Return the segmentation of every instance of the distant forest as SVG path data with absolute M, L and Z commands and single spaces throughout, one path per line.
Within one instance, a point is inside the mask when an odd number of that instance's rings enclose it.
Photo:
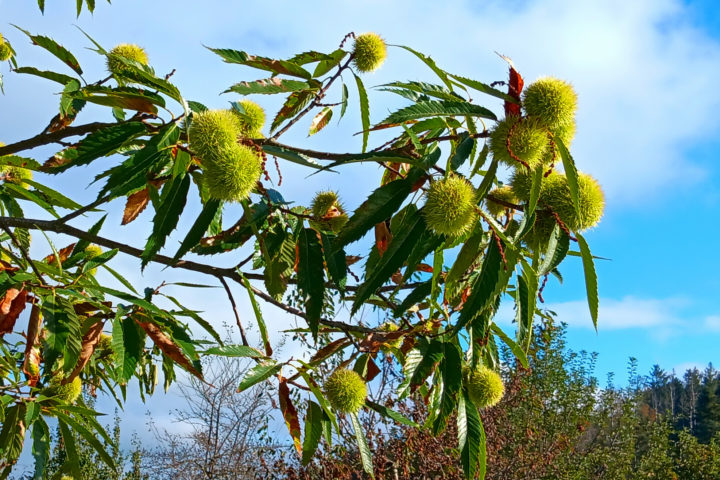
M 507 351 L 502 371 L 506 386 L 506 395 L 498 405 L 481 413 L 485 429 L 489 480 L 613 479 L 720 480 L 720 373 L 711 364 L 704 371 L 689 369 L 679 377 L 656 366 L 646 375 L 638 373 L 636 359 L 629 359 L 629 385 L 621 387 L 614 385 L 611 375 L 602 387 L 594 374 L 597 354 L 571 351 L 565 343 L 566 327 L 549 319 L 535 331 L 528 370 L 511 361 Z M 302 467 L 284 429 L 278 428 L 270 412 L 277 392 L 257 388 L 238 395 L 233 392 L 246 367 L 235 359 L 217 361 L 207 369 L 212 387 L 193 381 L 182 388 L 188 404 L 175 418 L 193 427 L 184 437 L 154 426 L 156 442 L 144 445 L 135 436 L 131 452 L 113 451 L 123 468 L 110 472 L 81 438 L 77 439 L 84 479 L 110 480 L 355 479 L 365 478 L 347 420 L 341 420 L 341 430 L 348 434 L 334 439 L 332 446 L 322 442 L 321 455 Z M 377 479 L 462 479 L 462 470 L 457 449 L 457 432 L 452 419 L 447 430 L 435 438 L 431 432 L 388 421 L 368 410 L 361 417 L 367 431 Z M 404 402 L 386 405 L 419 425 L 427 419 L 425 392 L 419 391 Z M 385 406 L 389 390 L 396 387 L 400 375 L 378 378 L 369 399 Z M 59 479 L 64 449 L 54 441 L 51 467 L 43 479 Z M 117 418 L 114 431 L 116 440 L 121 436 Z M 379 353 L 378 361 L 393 361 Z M 33 478 L 30 471 L 17 479 Z

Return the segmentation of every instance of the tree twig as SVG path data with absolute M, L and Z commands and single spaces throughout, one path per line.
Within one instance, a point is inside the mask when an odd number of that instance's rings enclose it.
M 0 156 L 14 154 L 26 150 L 53 143 L 59 143 L 62 139 L 73 136 L 77 136 L 91 133 L 110 126 L 118 125 L 118 123 L 93 122 L 88 124 L 65 128 L 54 132 L 42 133 L 28 139 L 4 146 L 0 148 Z
M 243 345 L 249 347 L 249 343 L 247 339 L 245 331 L 240 318 L 236 303 L 231 290 L 224 277 L 222 276 L 217 276 L 218 280 L 220 281 L 224 288 L 227 294 L 229 300 L 232 306 L 237 325 L 239 329 Z
M 353 54 L 350 54 L 345 64 L 338 67 L 338 71 L 328 80 L 327 84 L 320 89 L 311 103 L 291 120 L 280 130 L 273 135 L 270 139 L 275 140 L 278 138 L 296 123 L 310 111 L 317 106 L 318 102 L 323 98 L 332 84 L 339 78 L 343 71 L 349 67 L 349 65 L 353 59 Z
M 35 265 L 28 252 L 25 248 L 19 241 L 15 235 L 10 229 L 9 227 L 2 223 L 1 227 L 8 235 L 12 241 L 19 249 L 23 257 L 28 263 L 40 282 L 44 285 L 44 281 L 42 275 Z

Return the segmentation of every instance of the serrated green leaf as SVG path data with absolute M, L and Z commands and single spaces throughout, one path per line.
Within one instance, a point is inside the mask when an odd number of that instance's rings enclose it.
M 72 53 L 49 37 L 38 35 L 33 35 L 27 31 L 15 25 L 14 26 L 19 30 L 24 33 L 30 38 L 34 45 L 40 46 L 55 56 L 81 76 L 83 72 L 77 60 Z
M 315 380 L 314 380 L 305 369 L 308 368 L 308 364 L 299 359 L 300 362 L 305 368 L 298 371 L 305 381 L 308 387 L 313 394 L 337 433 L 340 431 L 338 426 L 337 419 L 322 391 Z
M 264 144 L 262 146 L 263 150 L 266 154 L 282 158 L 297 164 L 317 169 L 322 169 L 323 167 L 307 156 L 285 147 L 276 145 Z
M 137 364 L 141 356 L 144 342 L 145 334 L 133 319 L 125 315 L 127 313 L 120 307 L 113 322 L 112 343 L 115 361 L 117 379 L 119 383 L 124 384 L 134 375 Z
M 588 304 L 594 327 L 597 332 L 598 311 L 599 307 L 597 274 L 595 269 L 593 257 L 586 241 L 582 235 L 576 233 L 577 240 L 580 250 L 583 264 Z
M 477 258 L 480 252 L 480 247 L 483 237 L 482 231 L 479 231 L 466 240 L 457 256 L 455 261 L 447 274 L 445 282 L 446 288 L 449 292 L 454 292 L 456 285 L 461 279 L 463 275 L 470 267 Z
M 374 402 L 368 399 L 366 401 L 366 405 L 373 410 L 377 412 L 384 417 L 391 419 L 401 424 L 415 428 L 420 428 L 420 425 L 415 422 L 404 416 L 398 412 L 380 404 Z
M 534 214 L 540 195 L 541 188 L 543 177 L 543 170 L 542 166 L 533 170 L 531 187 L 528 205 L 525 211 L 525 215 L 530 216 Z
M 522 347 L 506 334 L 497 324 L 493 323 L 490 327 L 494 334 L 498 336 L 511 350 L 515 356 L 524 368 L 528 368 L 528 360 L 525 352 Z
M 424 63 L 432 70 L 433 70 L 448 88 L 449 90 L 453 91 L 453 86 L 451 81 L 449 80 L 447 72 L 439 68 L 434 61 L 429 57 L 409 47 L 400 45 L 392 45 L 406 50 L 410 52 L 420 59 Z
M 228 88 L 224 93 L 233 92 L 241 95 L 260 94 L 269 94 L 286 93 L 315 88 L 319 88 L 320 84 L 316 81 L 312 80 L 306 82 L 304 81 L 284 79 L 277 77 L 269 77 L 271 78 L 257 80 L 249 82 L 246 81 L 237 83 Z
M 203 207 L 201 212 L 189 231 L 173 258 L 177 261 L 193 248 L 201 239 L 214 219 L 216 214 L 221 208 L 221 201 L 214 199 L 210 199 Z
M 266 354 L 268 356 L 272 355 L 272 348 L 270 343 L 266 325 L 260 308 L 258 304 L 252 287 L 248 279 L 238 270 L 237 270 L 248 293 L 261 337 Z
M 504 100 L 511 103 L 516 104 L 520 103 L 517 99 L 507 94 L 488 85 L 478 81 L 463 77 L 458 75 L 450 74 L 450 77 L 469 87 L 481 92 Z
M 257 358 L 267 358 L 263 354 L 254 348 L 242 345 L 225 345 L 221 346 L 208 348 L 204 353 L 210 355 L 216 355 L 230 357 Z
M 580 210 L 579 196 L 578 173 L 574 160 L 569 151 L 562 141 L 559 137 L 554 137 L 555 146 L 561 155 L 567 181 L 573 203 L 578 217 L 581 217 Z
M 181 214 L 185 206 L 191 181 L 189 174 L 181 177 L 177 177 L 165 184 L 162 191 L 162 195 L 153 220 L 153 231 L 147 242 L 142 255 L 142 269 L 146 266 L 155 254 L 164 246 L 167 236 L 174 230 L 178 223 Z
M 146 185 L 148 173 L 162 167 L 171 160 L 171 146 L 175 145 L 179 138 L 180 130 L 176 123 L 172 123 L 163 128 L 150 138 L 143 148 L 121 164 L 95 177 L 96 180 L 107 176 L 108 180 L 99 193 L 97 198 L 101 198 L 107 193 L 112 199 L 127 194 Z
M 313 338 L 317 336 L 324 300 L 324 278 L 323 251 L 316 231 L 310 228 L 301 230 L 298 241 L 298 264 L 297 268 L 298 280 L 298 289 L 304 300 L 307 320 Z
M 77 100 L 120 109 L 126 109 L 144 113 L 157 114 L 158 110 L 157 107 L 165 108 L 165 101 L 163 97 L 151 91 L 130 87 L 121 87 L 113 88 L 101 86 L 88 86 L 69 95 Z
M 265 380 L 278 373 L 282 369 L 282 365 L 272 361 L 262 363 L 258 364 L 249 370 L 239 385 L 237 392 L 240 393 L 258 383 Z
M 517 275 L 517 286 L 515 294 L 516 308 L 516 321 L 518 325 L 517 337 L 524 350 L 528 349 L 531 341 L 532 333 L 532 325 L 535 312 L 535 297 L 538 288 L 537 279 L 533 272 L 529 277 L 525 275 Z
M 460 138 L 453 154 L 449 159 L 449 163 L 453 171 L 457 171 L 466 161 L 469 157 L 475 145 L 475 139 L 470 136 L 467 132 L 463 132 Z
M 347 86 L 344 82 L 342 88 L 341 107 L 340 116 L 338 120 L 338 121 L 343 118 L 347 109 L 348 104 L 348 100 L 349 94 Z
M 390 182 L 373 191 L 364 203 L 358 207 L 345 226 L 339 233 L 335 241 L 336 249 L 344 246 L 361 238 L 370 228 L 389 217 L 400 207 L 412 190 L 415 179 L 410 180 L 409 175 L 408 177 Z
M 467 116 L 484 118 L 494 120 L 498 120 L 493 112 L 483 107 L 466 102 L 454 101 L 439 101 L 430 100 L 426 101 L 422 101 L 394 112 L 377 125 L 398 124 L 417 119 L 436 116 Z
M 472 480 L 477 477 L 481 480 L 485 478 L 486 458 L 486 449 L 485 434 L 481 419 L 476 406 L 470 401 L 466 392 L 459 396 L 458 412 L 457 416 L 458 432 L 458 446 L 461 456 L 461 461 L 466 480 Z
M 8 193 L 19 199 L 25 199 L 30 201 L 49 212 L 53 217 L 59 218 L 59 214 L 55 211 L 54 207 L 39 196 L 23 187 L 12 183 L 5 183 L 4 190 Z
M 318 89 L 310 89 L 297 91 L 290 94 L 276 115 L 271 124 L 271 132 L 276 130 L 283 122 L 292 118 L 299 113 L 314 99 Z
M 113 459 L 107 452 L 102 444 L 90 430 L 84 425 L 71 416 L 65 414 L 58 410 L 54 410 L 54 414 L 58 417 L 59 421 L 61 421 L 72 427 L 74 431 L 78 433 L 98 454 L 100 458 L 110 469 L 115 470 L 116 467 Z
M 66 460 L 64 464 L 75 478 L 82 478 L 79 465 L 79 457 L 74 436 L 66 423 L 62 419 L 58 419 L 58 426 L 60 430 L 62 438 L 62 444 L 63 444 L 66 456 Z
M 393 82 L 379 86 L 382 87 L 388 87 L 409 90 L 426 96 L 425 99 L 429 99 L 427 97 L 434 97 L 442 100 L 459 101 L 464 101 L 464 99 L 459 95 L 449 90 L 445 87 L 438 85 L 422 82 L 411 81 L 407 82 Z
M 416 243 L 419 237 L 427 228 L 425 221 L 421 213 L 418 211 L 414 212 L 412 220 L 408 222 L 408 227 L 397 233 L 390 243 L 388 248 L 382 256 L 380 260 L 366 280 L 357 289 L 351 311 L 351 315 L 355 313 L 366 300 L 383 284 L 390 279 L 391 276 L 400 269 L 407 259 Z
M 64 360 L 64 368 L 66 372 L 71 371 L 77 361 L 81 347 L 81 338 L 80 321 L 68 301 L 59 296 L 55 295 L 43 298 L 42 311 L 44 323 L 50 334 L 46 340 L 43 355 L 46 368 L 52 369 L 57 358 L 62 356 Z
M 341 291 L 345 289 L 347 278 L 347 269 L 346 254 L 343 248 L 333 251 L 333 244 L 335 236 L 331 234 L 321 233 L 323 252 L 329 275 L 329 276 L 335 284 Z
M 444 431 L 448 420 L 452 414 L 456 411 L 458 400 L 458 394 L 462 387 L 462 359 L 461 354 L 456 345 L 449 343 L 444 343 L 444 354 L 439 366 L 439 370 L 442 375 L 442 390 L 432 426 L 432 430 L 436 436 Z
M 15 73 L 26 74 L 32 75 L 54 81 L 64 86 L 70 81 L 75 80 L 73 77 L 52 71 L 42 70 L 32 67 L 20 67 L 14 70 Z
M 50 173 L 57 173 L 73 167 L 87 164 L 98 158 L 112 153 L 126 143 L 138 136 L 146 132 L 146 128 L 144 124 L 140 122 L 128 122 L 107 127 L 97 131 L 89 135 L 79 142 L 77 149 L 77 156 L 69 163 L 51 169 Z
M 362 126 L 362 152 L 365 153 L 367 149 L 370 125 L 369 106 L 369 102 L 366 90 L 362 81 L 358 76 L 354 74 L 356 82 L 358 93 Z
M 53 205 L 68 209 L 77 209 L 81 208 L 81 205 L 75 202 L 59 192 L 51 188 L 30 179 L 23 179 L 23 182 L 35 187 L 35 189 L 44 195 Z
M 308 405 L 305 423 L 305 436 L 302 447 L 302 465 L 305 466 L 309 464 L 312 459 L 319 444 L 320 439 L 323 433 L 322 422 L 324 415 L 322 408 L 315 402 L 308 400 Z
M 328 55 L 327 54 L 327 58 L 321 60 L 316 67 L 315 71 L 313 73 L 313 77 L 320 77 L 324 75 L 336 66 L 338 66 L 342 60 L 348 53 L 342 49 L 338 49 Z
M 432 279 L 422 283 L 411 291 L 395 309 L 394 314 L 397 318 L 402 315 L 410 308 L 424 299 L 431 294 L 433 284 Z
M 564 259 L 568 253 L 570 240 L 569 236 L 561 229 L 559 225 L 555 224 L 542 262 L 538 269 L 538 274 L 542 276 L 546 275 L 558 266 Z
M 298 77 L 306 79 L 311 79 L 312 75 L 306 70 L 291 61 L 277 60 L 258 56 L 250 55 L 243 51 L 228 49 L 220 49 L 205 47 L 218 55 L 227 63 L 234 63 L 249 66 L 258 69 L 272 72 L 278 74 L 284 74 Z
M 34 473 L 33 478 L 39 480 L 43 478 L 43 475 L 50 456 L 50 434 L 48 426 L 43 418 L 39 418 L 33 425 L 32 434 L 32 438 L 33 442 L 32 447 L 32 453 L 34 460 Z
M 372 461 L 372 454 L 370 450 L 359 420 L 357 413 L 349 413 L 352 423 L 364 471 L 370 475 L 370 477 L 374 479 L 374 473 Z
M 423 342 L 419 347 L 412 350 L 406 355 L 403 367 L 403 374 L 404 378 L 398 388 L 398 398 L 404 398 L 410 393 L 413 387 L 420 385 L 424 382 L 435 369 L 437 365 L 442 359 L 445 353 L 444 345 L 441 341 L 433 340 L 428 344 Z

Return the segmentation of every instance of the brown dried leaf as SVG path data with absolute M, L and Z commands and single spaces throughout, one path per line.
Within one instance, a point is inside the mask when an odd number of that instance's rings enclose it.
M 26 339 L 25 358 L 23 364 L 23 372 L 27 375 L 29 386 L 35 386 L 39 378 L 39 373 L 33 376 L 32 370 L 39 372 L 40 357 L 38 349 L 32 348 L 38 343 L 42 322 L 42 316 L 40 313 L 40 309 L 37 305 L 33 305 L 31 309 L 26 335 Z M 37 369 L 31 369 L 29 365 L 34 365 Z
M 9 263 L 3 260 L 0 260 L 0 272 L 2 272 L 6 271 L 10 273 L 14 273 L 20 269 L 18 267 L 14 267 Z
M 291 400 L 289 387 L 288 387 L 286 379 L 281 377 L 279 384 L 279 395 L 280 407 L 286 424 L 290 434 L 293 439 L 294 445 L 301 458 L 302 456 L 302 452 L 301 433 L 298 413 Z
M 34 387 L 38 382 L 40 377 L 39 372 L 41 360 L 39 348 L 31 348 L 25 355 L 25 357 L 22 368 L 23 373 L 26 375 L 28 386 Z
M 309 137 L 317 133 L 325 127 L 329 122 L 332 117 L 332 109 L 329 107 L 324 107 L 313 119 L 309 131 Z
M 373 332 L 368 334 L 359 344 L 359 350 L 362 352 L 377 352 L 382 345 L 393 341 L 405 335 L 407 332 L 402 330 L 398 330 L 393 332 Z
M 76 115 L 61 116 L 61 114 L 57 114 L 50 122 L 48 129 L 49 132 L 56 132 L 61 130 L 69 126 L 76 119 Z
M 128 196 L 127 202 L 125 208 L 121 225 L 125 225 L 136 219 L 143 210 L 147 207 L 150 198 L 149 193 L 149 189 L 145 188 Z
M 73 308 L 76 314 L 81 315 L 87 315 L 98 311 L 101 309 L 97 305 L 92 303 L 86 302 L 81 303 L 73 304 Z M 101 304 L 109 308 L 112 308 L 112 302 L 108 301 L 104 301 L 106 302 L 101 302 Z
M 45 161 L 42 167 L 42 171 L 50 171 L 54 168 L 62 166 L 72 162 L 73 158 L 73 154 L 67 153 L 71 150 L 76 150 L 76 146 L 72 146 L 56 154 L 52 157 Z
M 346 265 L 349 266 L 350 266 L 360 261 L 363 258 L 360 256 L 359 256 L 350 255 L 346 256 Z
M 365 381 L 368 382 L 372 381 L 381 371 L 380 369 L 372 358 L 370 358 L 367 363 L 367 370 L 366 374 Z
M 58 256 L 53 253 L 47 256 L 42 261 L 49 264 L 56 262 L 56 258 L 59 258 L 60 264 L 64 263 L 70 256 L 76 244 L 77 243 L 73 243 L 61 249 L 57 252 Z
M 201 372 L 197 370 L 193 364 L 185 356 L 180 348 L 155 324 L 150 322 L 143 322 L 135 318 L 137 323 L 148 335 L 159 349 L 176 363 L 197 377 L 203 379 Z
M 420 263 L 416 268 L 417 271 L 420 271 L 428 273 L 432 273 L 433 271 L 433 267 L 429 265 L 424 263 Z
M 104 325 L 102 320 L 91 325 L 83 337 L 81 344 L 82 345 L 77 364 L 73 370 L 62 382 L 62 384 L 66 384 L 72 381 L 84 368 L 92 356 L 102 333 Z
M 319 350 L 310 359 L 309 363 L 317 362 L 323 360 L 331 355 L 337 351 L 347 346 L 352 342 L 346 338 L 340 338 L 330 343 Z
M 19 315 L 24 309 L 26 304 L 27 292 L 24 288 L 20 290 L 13 288 L 11 288 L 6 291 L 2 301 L 0 301 L 0 336 L 13 331 L 15 323 Z

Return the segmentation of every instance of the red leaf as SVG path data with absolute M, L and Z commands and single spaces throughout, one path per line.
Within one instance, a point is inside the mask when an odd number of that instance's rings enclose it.
M 524 84 L 523 78 L 515 68 L 511 59 L 505 56 L 500 55 L 509 65 L 509 71 L 508 94 L 520 102 L 520 97 Z M 513 115 L 521 116 L 521 108 L 520 103 L 514 103 L 505 101 L 504 106 L 506 116 Z
M 375 237 L 376 247 L 381 257 L 387 249 L 391 240 L 392 240 L 392 235 L 388 226 L 386 222 L 381 222 L 375 225 Z
M 299 455 L 302 457 L 302 452 L 301 433 L 298 413 L 292 402 L 290 395 L 290 391 L 286 379 L 281 377 L 279 385 L 279 398 L 281 410 L 290 434 L 293 439 L 294 445 Z
M 6 291 L 2 301 L 0 301 L 0 336 L 13 331 L 16 320 L 25 307 L 27 295 L 27 292 L 24 288 L 20 290 L 13 288 L 11 288 Z

